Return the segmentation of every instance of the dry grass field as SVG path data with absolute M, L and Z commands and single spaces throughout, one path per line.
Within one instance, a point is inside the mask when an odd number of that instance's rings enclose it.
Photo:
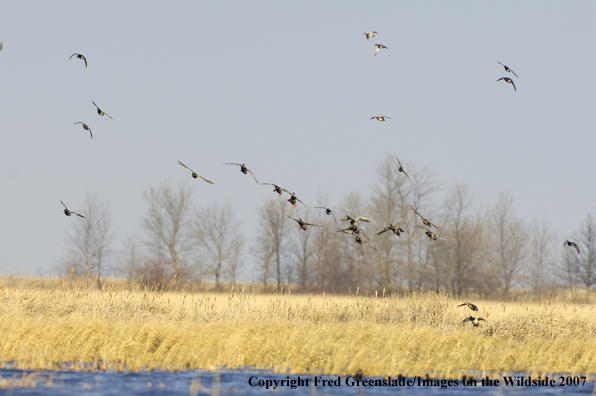
M 0 362 L 11 362 L 21 369 L 48 369 L 61 368 L 101 370 L 168 370 L 238 368 L 270 369 L 276 372 L 342 374 L 355 373 L 359 368 L 368 376 L 424 375 L 428 373 L 435 377 L 460 377 L 468 371 L 546 373 L 596 373 L 596 313 L 593 305 L 553 300 L 510 302 L 476 301 L 480 316 L 487 319 L 476 328 L 460 322 L 474 312 L 465 307 L 456 307 L 461 301 L 433 293 L 406 297 L 362 296 L 341 296 L 244 293 L 241 289 L 224 293 L 197 293 L 187 289 L 176 292 L 151 291 L 120 282 L 110 282 L 99 292 L 93 279 L 36 279 L 5 277 L 0 280 Z

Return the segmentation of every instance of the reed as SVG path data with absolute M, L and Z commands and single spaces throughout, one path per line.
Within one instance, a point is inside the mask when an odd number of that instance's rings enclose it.
M 191 290 L 174 291 L 150 290 L 121 282 L 108 282 L 100 292 L 92 278 L 69 279 L 21 280 L 2 278 L 0 284 L 0 360 L 21 369 L 132 370 L 236 369 L 248 367 L 286 373 L 319 373 L 338 375 L 354 373 L 359 369 L 369 376 L 426 375 L 455 378 L 471 371 L 547 373 L 596 373 L 596 325 L 594 306 L 556 299 L 520 302 L 474 301 L 480 310 L 477 314 L 457 304 L 462 302 L 441 294 L 415 294 L 405 297 L 383 296 L 382 292 L 372 296 L 283 295 L 265 295 L 234 290 L 227 293 L 195 293 Z M 471 314 L 487 319 L 477 328 L 460 323 Z

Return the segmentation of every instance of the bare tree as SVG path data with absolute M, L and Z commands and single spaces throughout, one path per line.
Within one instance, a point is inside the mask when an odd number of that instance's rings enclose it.
M 192 203 L 192 189 L 186 184 L 181 184 L 175 187 L 168 182 L 164 182 L 158 187 L 151 187 L 143 193 L 149 207 L 149 211 L 142 221 L 143 226 L 148 235 L 146 243 L 151 250 L 156 262 L 163 262 L 173 270 L 174 275 L 178 275 L 182 270 L 187 271 L 197 270 L 196 266 L 199 264 L 193 257 L 197 244 L 191 223 Z M 191 264 L 195 264 L 195 268 L 191 268 Z
M 545 218 L 540 222 L 535 220 L 532 229 L 533 231 L 531 235 L 530 252 L 528 263 L 529 269 L 528 282 L 536 292 L 542 294 L 544 289 L 552 283 L 548 276 L 552 268 L 555 261 L 553 247 L 556 243 L 553 233 L 549 229 Z
M 447 277 L 452 294 L 459 297 L 474 283 L 479 268 L 484 230 L 483 223 L 479 215 L 470 214 L 473 198 L 465 184 L 456 184 L 446 195 L 443 207 L 444 211 L 443 233 L 448 239 L 448 243 L 440 244 L 441 250 L 445 251 L 444 260 L 446 265 Z
M 285 244 L 288 232 L 288 227 L 294 222 L 290 220 L 285 216 L 286 202 L 281 199 L 271 198 L 263 203 L 258 210 L 259 224 L 257 228 L 256 236 L 257 253 L 261 260 L 261 269 L 263 273 L 263 281 L 266 288 L 267 282 L 270 275 L 270 264 L 272 259 L 274 259 L 277 284 L 277 291 L 281 291 L 282 275 L 282 259 L 285 253 L 286 248 Z
M 394 226 L 402 228 L 406 227 L 400 213 L 403 205 L 401 205 L 399 192 L 403 187 L 403 183 L 409 182 L 406 176 L 398 172 L 398 164 L 394 156 L 386 155 L 385 159 L 377 165 L 377 171 L 378 181 L 373 188 L 373 195 L 371 199 L 371 206 L 376 225 L 377 231 L 391 224 Z M 376 238 L 378 251 L 378 283 L 380 287 L 389 288 L 395 284 L 398 276 L 398 254 L 401 247 L 402 251 L 404 244 L 402 239 L 397 237 L 393 232 L 389 231 Z
M 586 295 L 589 290 L 596 282 L 596 224 L 592 216 L 589 213 L 581 226 L 580 230 L 576 233 L 575 237 L 580 249 L 580 254 L 571 248 L 567 249 L 565 255 L 575 271 L 578 280 L 586 289 Z
M 201 249 L 201 255 L 206 262 L 211 272 L 215 275 L 216 289 L 220 290 L 220 278 L 225 264 L 226 268 L 232 266 L 238 267 L 241 257 L 242 250 L 244 242 L 244 237 L 239 233 L 238 228 L 241 223 L 235 220 L 232 206 L 229 202 L 220 208 L 216 202 L 214 205 L 203 209 L 198 212 L 194 227 Z M 234 279 L 236 275 L 235 268 L 232 274 Z
M 104 203 L 100 202 L 97 194 L 87 193 L 84 204 L 81 210 L 86 218 L 79 221 L 72 222 L 72 228 L 68 235 L 68 238 L 70 246 L 68 259 L 63 265 L 65 272 L 69 272 L 72 270 L 75 275 L 99 273 L 104 269 L 106 262 L 113 254 L 112 245 L 114 234 L 112 222 L 112 218 L 107 201 Z M 97 276 L 98 287 L 101 289 L 101 277 Z
M 122 248 L 119 254 L 118 262 L 119 264 L 119 272 L 131 281 L 139 279 L 143 275 L 144 265 L 146 258 L 141 243 L 136 235 L 127 235 Z
M 298 277 L 298 281 L 304 291 L 311 277 L 311 258 L 312 254 L 311 250 L 312 240 L 311 236 L 317 227 L 312 227 L 305 231 L 298 227 L 290 228 L 290 233 L 294 233 L 294 240 L 290 250 L 291 250 L 295 257 L 296 261 L 296 270 Z M 306 214 L 303 216 L 298 216 L 305 220 L 303 221 L 310 222 Z
M 501 288 L 506 296 L 509 292 L 520 274 L 527 252 L 526 245 L 529 239 L 528 234 L 528 230 L 524 223 L 516 214 L 513 207 L 513 197 L 501 193 L 497 202 L 493 208 L 491 218 L 491 231 L 492 235 L 491 246 L 491 263 L 497 274 L 501 283 Z

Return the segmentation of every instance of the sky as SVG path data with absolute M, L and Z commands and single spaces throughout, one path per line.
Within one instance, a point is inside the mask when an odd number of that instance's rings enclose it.
M 78 218 L 64 216 L 60 200 L 76 211 L 89 191 L 109 202 L 116 230 L 115 248 L 119 248 L 127 234 L 141 233 L 141 220 L 148 210 L 142 192 L 165 181 L 193 184 L 197 206 L 231 202 L 249 244 L 257 223 L 256 211 L 265 199 L 275 196 L 269 186 L 259 186 L 225 162 L 246 163 L 260 182 L 271 182 L 295 192 L 309 207 L 338 204 L 349 192 L 359 191 L 368 197 L 376 180 L 375 168 L 388 154 L 399 156 L 403 164 L 429 167 L 446 190 L 456 183 L 466 183 L 479 205 L 491 205 L 502 191 L 515 197 L 515 210 L 526 220 L 545 219 L 564 242 L 596 208 L 596 185 L 594 181 L 596 65 L 595 2 L 515 1 L 390 1 L 212 2 L 104 1 L 100 2 L 56 1 L 48 2 L 4 1 L 0 15 L 0 131 L 0 273 L 23 272 L 46 276 L 67 252 L 67 233 Z M 215 184 L 192 180 L 178 159 Z M 87 56 L 88 68 L 77 58 L 68 59 L 75 52 Z M 513 77 L 518 91 L 502 81 L 499 77 Z M 377 114 L 392 117 L 384 123 L 369 119 Z M 114 120 L 97 115 L 93 101 Z M 316 194 L 328 194 L 330 202 L 316 202 Z M 83 121 L 93 130 L 93 138 L 78 124 Z M 508 74 L 498 62 L 508 65 L 519 77 Z M 387 46 L 374 57 L 375 42 Z M 363 33 L 373 30 L 379 34 L 367 41 Z

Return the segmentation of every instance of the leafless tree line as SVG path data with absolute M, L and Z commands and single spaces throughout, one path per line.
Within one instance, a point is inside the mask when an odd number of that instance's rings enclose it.
M 564 239 L 558 237 L 545 220 L 528 223 L 515 212 L 513 197 L 502 193 L 494 203 L 483 208 L 478 204 L 465 184 L 457 184 L 444 191 L 432 170 L 407 163 L 409 179 L 400 172 L 396 159 L 389 155 L 377 165 L 377 180 L 368 198 L 360 192 L 349 193 L 340 203 L 332 203 L 326 194 L 315 197 L 316 206 L 330 206 L 338 219 L 344 215 L 368 217 L 374 221 L 361 226 L 375 250 L 354 242 L 354 237 L 336 231 L 347 223 L 336 224 L 334 218 L 321 209 L 294 208 L 281 198 L 266 199 L 258 209 L 258 222 L 250 238 L 251 246 L 248 250 L 254 269 L 243 277 L 263 285 L 266 290 L 281 290 L 283 286 L 310 292 L 352 293 L 358 290 L 385 290 L 389 292 L 409 292 L 426 290 L 447 291 L 453 295 L 506 296 L 515 288 L 531 289 L 540 294 L 553 294 L 560 287 L 582 287 L 589 290 L 596 281 L 596 224 L 590 214 L 570 238 L 578 243 L 582 253 L 562 245 Z M 186 184 L 174 186 L 166 182 L 145 191 L 144 196 L 149 208 L 141 223 L 143 234 L 128 236 L 119 252 L 112 248 L 114 233 L 108 204 L 89 194 L 82 209 L 87 221 L 75 222 L 68 238 L 69 252 L 60 265 L 63 272 L 90 273 L 109 268 L 132 280 L 141 279 L 150 284 L 169 279 L 214 281 L 217 289 L 222 281 L 236 282 L 244 267 L 246 242 L 230 204 L 196 208 L 191 188 Z M 441 228 L 435 231 L 446 239 L 432 242 L 418 226 L 420 221 L 411 206 Z M 375 235 L 390 223 L 406 231 L 399 237 L 391 232 Z M 286 215 L 322 226 L 303 230 Z

